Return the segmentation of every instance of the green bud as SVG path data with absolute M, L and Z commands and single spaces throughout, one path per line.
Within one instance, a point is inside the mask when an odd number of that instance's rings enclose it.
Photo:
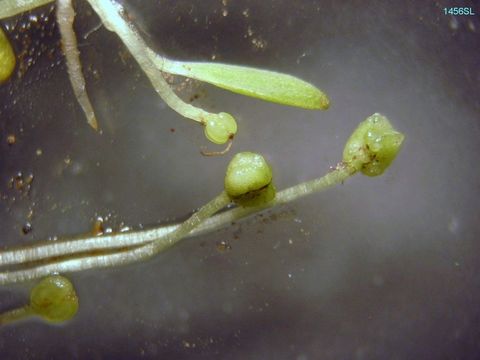
M 345 146 L 343 154 L 343 161 L 353 167 L 357 170 L 368 176 L 377 176 L 382 174 L 389 166 L 398 154 L 405 136 L 394 129 L 387 118 L 381 114 L 375 113 L 369 117 L 357 127 L 348 140 Z
M 234 117 L 227 113 L 222 112 L 207 119 L 205 123 L 205 134 L 208 139 L 214 143 L 219 144 L 224 144 L 236 134 L 237 130 L 237 125 Z
M 271 168 L 264 158 L 258 154 L 250 152 L 243 152 L 235 155 L 229 164 L 227 168 L 225 179 L 225 190 L 231 199 L 240 205 L 245 206 L 257 206 L 271 201 L 275 196 L 275 188 L 272 182 L 272 172 Z
M 9 41 L 2 29 L 0 27 L 0 84 L 7 80 L 12 74 L 15 67 L 16 61 L 15 54 Z
M 30 297 L 30 306 L 34 313 L 40 316 L 47 321 L 55 323 L 66 321 L 74 317 L 78 310 L 78 298 L 71 282 L 65 277 L 58 275 L 53 275 L 45 278 L 32 289 Z

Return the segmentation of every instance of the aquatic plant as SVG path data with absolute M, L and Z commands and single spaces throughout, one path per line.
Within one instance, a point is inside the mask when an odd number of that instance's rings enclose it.
M 135 25 L 126 18 L 125 10 L 120 4 L 110 0 L 87 0 L 100 18 L 104 26 L 117 34 L 149 79 L 155 90 L 168 106 L 181 115 L 197 122 L 205 127 L 205 136 L 214 143 L 222 144 L 232 140 L 237 131 L 237 124 L 233 115 L 223 112 L 211 113 L 187 103 L 178 97 L 163 77 L 162 72 L 187 77 L 206 82 L 233 92 L 281 104 L 308 109 L 328 109 L 330 100 L 323 92 L 314 86 L 296 77 L 276 72 L 241 66 L 204 62 L 183 62 L 169 59 L 154 52 L 145 42 L 136 29 Z M 75 34 L 73 30 L 74 12 L 71 0 L 57 0 L 57 21 L 59 25 L 69 78 L 76 97 L 90 125 L 97 131 L 98 126 L 96 117 L 85 88 L 85 81 L 80 63 Z M 0 0 L 0 19 L 15 15 L 53 1 L 37 0 Z
M 47 243 L 42 243 L 0 251 L 0 285 L 47 277 L 32 292 L 31 305 L 0 315 L 0 321 L 5 323 L 34 314 L 39 315 L 52 322 L 66 320 L 76 313 L 78 301 L 72 287 L 65 286 L 72 301 L 46 313 L 39 305 L 38 294 L 49 294 L 48 289 L 64 278 L 54 274 L 60 274 L 91 269 L 118 266 L 145 260 L 169 248 L 184 238 L 212 231 L 252 214 L 274 206 L 291 202 L 341 183 L 358 172 L 368 176 L 379 176 L 388 168 L 400 150 L 404 137 L 401 133 L 395 130 L 385 116 L 375 113 L 359 124 L 346 143 L 341 161 L 323 176 L 277 192 L 273 180 L 271 165 L 259 154 L 248 152 L 236 154 L 227 167 L 223 191 L 182 223 L 145 230 L 97 236 L 84 236 Z M 176 95 L 163 77 L 162 72 L 188 77 L 206 82 L 237 93 L 281 104 L 310 109 L 327 109 L 330 101 L 325 94 L 313 85 L 292 76 L 271 71 L 226 64 L 175 61 L 161 56 L 150 49 L 126 16 L 122 6 L 110 0 L 87 0 L 100 18 L 104 26 L 118 35 L 149 79 L 159 96 L 175 111 L 202 124 L 207 138 L 216 144 L 230 143 L 237 131 L 237 124 L 233 116 L 224 112 L 213 114 L 184 102 Z M 70 0 L 57 0 L 57 15 L 68 72 L 75 95 L 92 128 L 97 129 L 99 125 L 85 87 L 75 37 L 72 26 L 74 14 Z M 20 13 L 52 1 L 38 0 L 0 0 L 0 19 Z M 10 76 L 15 64 L 15 57 L 3 32 L 0 36 L 0 54 L 11 54 L 9 60 L 3 62 L 10 66 L 5 81 Z

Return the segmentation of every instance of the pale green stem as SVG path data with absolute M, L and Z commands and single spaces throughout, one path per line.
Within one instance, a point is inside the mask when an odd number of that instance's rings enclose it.
M 105 267 L 137 261 L 144 256 L 151 257 L 152 245 L 156 252 L 164 250 L 185 236 L 193 236 L 213 231 L 249 215 L 274 206 L 291 202 L 300 198 L 326 189 L 332 186 L 343 182 L 355 173 L 355 169 L 341 162 L 336 168 L 322 177 L 293 186 L 277 193 L 275 199 L 264 205 L 253 207 L 238 207 L 208 218 L 202 225 L 190 228 L 183 224 L 164 227 L 144 231 L 96 237 L 81 238 L 52 244 L 46 244 L 34 247 L 5 251 L 0 253 L 0 265 L 5 265 L 18 263 L 23 264 L 37 260 L 63 256 L 77 256 L 43 265 L 35 266 L 27 269 L 0 273 L 0 283 L 8 283 L 28 280 L 48 275 L 54 272 L 62 273 L 90 269 L 96 267 Z M 92 256 L 78 254 L 87 251 L 106 251 L 111 251 L 105 254 Z M 147 244 L 148 245 L 129 251 L 121 250 L 122 247 L 133 247 Z M 138 259 L 136 254 L 150 254 L 142 255 Z M 214 213 L 211 208 L 208 212 Z M 176 240 L 171 240 L 174 235 Z
M 129 264 L 138 261 L 145 260 L 170 247 L 183 238 L 202 222 L 230 203 L 230 197 L 223 191 L 220 195 L 205 205 L 197 212 L 179 226 L 173 231 L 143 246 L 130 250 L 118 252 L 113 254 L 75 258 L 63 261 L 53 262 L 46 265 L 41 265 L 23 270 L 9 271 L 0 273 L 0 284 L 28 281 L 56 273 L 64 273 L 96 268 L 103 268 Z
M 213 114 L 201 109 L 186 103 L 177 96 L 168 84 L 159 70 L 152 62 L 147 53 L 148 47 L 138 33 L 136 29 L 121 16 L 123 9 L 119 4 L 113 3 L 109 0 L 87 0 L 98 15 L 106 27 L 117 34 L 133 56 L 147 76 L 158 94 L 167 104 L 171 108 L 183 116 L 199 122 L 204 123 L 204 120 L 209 117 L 216 117 L 218 114 Z
M 54 257 L 73 255 L 77 253 L 112 249 L 117 251 L 127 247 L 137 246 L 149 243 L 170 233 L 181 225 L 173 224 L 152 229 L 132 232 L 86 237 L 80 237 L 73 239 L 40 244 L 33 247 L 29 246 L 0 252 L 0 266 L 26 263 Z M 277 193 L 275 199 L 264 206 L 243 208 L 239 207 L 224 212 L 208 219 L 201 225 L 191 231 L 187 236 L 195 236 L 213 231 L 231 222 L 273 206 L 290 202 L 307 195 L 324 190 L 329 187 L 344 181 L 355 171 L 340 163 L 336 169 L 328 173 L 323 177 L 302 183 L 291 187 Z
M 357 172 L 361 172 L 368 176 L 379 176 L 389 167 L 401 148 L 405 136 L 393 128 L 387 118 L 381 114 L 375 113 L 359 124 L 348 140 L 344 148 L 343 161 L 337 165 L 335 169 L 321 178 L 297 185 L 281 192 L 271 201 L 260 206 L 245 208 L 237 208 L 211 218 L 206 221 L 203 227 L 199 226 L 194 233 L 190 231 L 189 235 L 210 231 L 250 214 L 277 204 L 283 204 L 322 190 L 344 181 Z M 89 242 L 88 251 L 107 251 L 107 248 L 118 248 L 122 246 L 134 247 L 137 243 L 148 242 L 157 235 L 175 231 L 169 227 L 134 233 L 109 236 L 104 238 L 95 237 L 63 242 L 59 247 L 44 245 L 27 249 L 21 249 L 6 251 L 0 254 L 0 264 L 8 265 L 20 262 L 25 265 L 29 256 L 33 259 L 47 258 L 58 250 L 66 251 L 55 255 L 69 256 L 83 254 L 75 253 L 85 240 Z M 86 253 L 83 258 L 71 258 L 64 261 L 50 262 L 55 270 L 60 272 L 87 269 L 90 261 L 97 261 L 95 257 L 88 257 Z M 23 277 L 15 275 L 11 272 L 0 273 L 5 282 L 17 281 L 16 278 L 25 279 L 45 267 L 34 267 L 23 271 Z M 101 256 L 103 262 L 108 262 L 110 256 L 118 256 L 118 254 L 108 253 Z M 189 231 L 184 231 L 182 236 L 187 235 Z M 227 173 L 232 170 L 229 165 Z
M 7 311 L 7 312 L 0 314 L 0 326 L 2 325 L 6 325 L 17 321 L 22 320 L 35 315 L 35 311 L 28 305 L 27 305 L 20 308 L 15 309 Z

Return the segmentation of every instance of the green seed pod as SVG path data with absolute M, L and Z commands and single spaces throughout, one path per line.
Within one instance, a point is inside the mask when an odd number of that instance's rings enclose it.
M 30 306 L 36 315 L 40 316 L 47 321 L 55 323 L 67 321 L 72 318 L 78 312 L 78 298 L 71 282 L 65 277 L 58 275 L 53 275 L 45 278 L 32 289 L 30 297 Z
M 15 54 L 9 41 L 2 29 L 0 27 L 0 84 L 7 80 L 13 72 L 16 63 Z
M 240 205 L 245 206 L 257 206 L 271 201 L 275 196 L 275 188 L 272 182 L 272 172 L 271 168 L 264 158 L 258 154 L 250 152 L 243 152 L 235 155 L 229 164 L 227 168 L 225 179 L 225 190 L 231 199 Z
M 404 135 L 396 131 L 385 116 L 375 113 L 369 117 L 357 127 L 348 140 L 345 146 L 343 154 L 343 161 L 353 167 L 357 170 L 368 176 L 377 176 L 382 174 L 396 157 L 400 149 L 404 139 Z
M 205 134 L 208 139 L 214 143 L 219 144 L 224 144 L 236 134 L 237 130 L 237 125 L 234 117 L 227 113 L 222 112 L 217 115 L 206 120 L 205 127 Z

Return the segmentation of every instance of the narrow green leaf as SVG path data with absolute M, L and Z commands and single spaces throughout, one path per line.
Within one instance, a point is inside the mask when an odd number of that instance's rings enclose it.
M 311 84 L 291 75 L 249 67 L 240 66 L 217 63 L 199 62 L 182 62 L 163 59 L 162 70 L 170 73 L 187 77 L 206 82 L 227 90 L 244 95 L 253 97 L 276 103 L 310 109 L 321 109 L 326 110 L 329 106 L 329 99 L 323 92 Z M 155 59 L 160 62 L 159 58 Z

